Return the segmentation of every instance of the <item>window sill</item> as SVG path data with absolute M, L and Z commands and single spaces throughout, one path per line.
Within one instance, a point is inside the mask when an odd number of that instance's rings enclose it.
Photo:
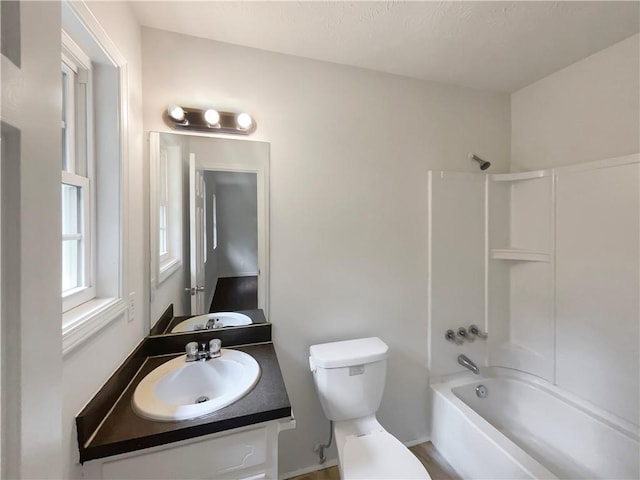
M 158 278 L 158 285 L 165 281 L 169 277 L 174 273 L 179 270 L 182 264 L 181 260 L 177 258 L 172 258 L 160 264 Z
M 62 341 L 62 345 L 63 357 L 90 338 L 96 333 L 114 320 L 122 315 L 127 309 L 127 304 L 123 299 L 114 297 L 110 298 L 98 298 L 85 303 L 63 314 Z

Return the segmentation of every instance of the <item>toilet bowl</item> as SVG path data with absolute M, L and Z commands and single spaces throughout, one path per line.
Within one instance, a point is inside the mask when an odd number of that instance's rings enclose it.
M 386 374 L 387 345 L 376 337 L 366 338 L 310 346 L 310 366 L 325 416 L 332 421 L 337 448 L 341 478 L 346 480 L 359 479 L 431 479 L 420 461 L 397 439 L 385 430 L 378 421 L 375 414 L 380 406 Z
M 426 479 L 430 478 L 423 465 L 410 450 L 396 438 L 384 429 L 374 415 L 363 419 L 359 419 L 355 421 L 334 422 L 334 433 L 338 450 L 340 472 L 343 479 Z

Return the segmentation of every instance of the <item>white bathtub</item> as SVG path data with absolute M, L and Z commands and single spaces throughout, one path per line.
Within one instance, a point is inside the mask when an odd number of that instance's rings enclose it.
M 436 448 L 464 479 L 560 478 L 565 479 L 640 479 L 640 447 L 637 427 L 602 411 L 598 411 L 588 404 L 535 377 L 504 369 L 487 369 L 486 376 L 465 376 L 432 385 L 432 441 Z M 475 388 L 482 383 L 488 390 L 487 398 L 478 398 Z

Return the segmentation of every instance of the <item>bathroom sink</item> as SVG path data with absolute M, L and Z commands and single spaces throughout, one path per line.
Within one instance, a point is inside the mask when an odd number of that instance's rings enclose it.
M 253 357 L 241 351 L 230 349 L 222 349 L 220 357 L 204 361 L 186 362 L 186 356 L 182 355 L 161 365 L 149 373 L 138 385 L 133 394 L 132 405 L 135 412 L 146 418 L 162 421 L 173 421 L 190 419 L 211 413 L 233 403 L 243 397 L 255 386 L 260 376 L 260 367 Z
M 213 319 L 215 327 L 209 327 L 213 328 L 248 325 L 252 323 L 252 320 L 246 315 L 234 312 L 217 312 L 196 316 L 185 320 L 174 327 L 171 331 L 171 333 L 175 333 L 192 331 L 206 329 L 209 321 Z

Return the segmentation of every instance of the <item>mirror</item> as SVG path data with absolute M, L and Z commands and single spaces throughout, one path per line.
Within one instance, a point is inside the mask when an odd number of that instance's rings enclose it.
M 207 313 L 262 309 L 268 317 L 268 222 L 269 144 L 264 142 L 171 133 L 150 132 L 150 146 L 150 319 L 150 330 L 172 304 L 174 317 L 197 316 L 207 325 Z M 223 328 L 233 320 L 212 317 L 211 322 Z

